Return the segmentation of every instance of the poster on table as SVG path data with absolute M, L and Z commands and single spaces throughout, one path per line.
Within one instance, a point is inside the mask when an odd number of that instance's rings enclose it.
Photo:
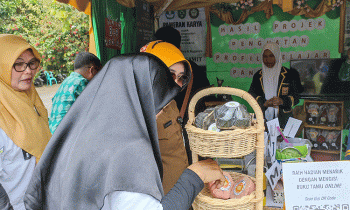
M 191 60 L 198 64 L 198 65 L 205 66 L 206 64 L 205 49 L 206 51 L 206 27 L 205 8 L 195 8 L 193 9 L 182 10 L 174 11 L 167 11 L 162 13 L 159 19 L 159 27 L 167 26 L 171 26 L 179 31 L 181 35 L 181 50 L 184 55 L 186 59 Z
M 284 186 L 284 190 L 286 209 L 296 210 L 311 209 L 337 209 L 346 210 L 350 209 L 350 184 L 349 180 L 350 168 L 350 161 L 334 161 L 330 162 L 321 162 L 299 163 L 282 163 Z
M 137 22 L 136 20 L 137 28 L 136 32 L 137 44 L 137 49 L 141 49 L 143 46 L 152 41 L 153 41 L 153 27 L 154 27 L 152 11 L 149 3 L 144 0 L 137 0 L 139 1 L 135 1 L 135 5 L 137 17 Z
M 315 18 L 303 18 L 303 16 L 293 16 L 284 12 L 278 7 L 274 5 L 274 15 L 268 20 L 261 12 L 250 15 L 244 23 L 236 25 L 226 23 L 214 15 L 211 16 L 212 40 L 213 58 L 207 58 L 207 74 L 210 82 L 215 84 L 216 78 L 226 78 L 224 85 L 245 90 L 249 89 L 252 78 L 256 71 L 262 69 L 262 59 L 261 52 L 264 45 L 268 42 L 276 42 L 281 48 L 283 66 L 290 68 L 289 61 L 297 59 L 312 59 L 335 58 L 341 57 L 338 52 L 339 38 L 339 18 L 331 19 L 326 15 Z
M 108 17 L 106 18 L 105 19 L 105 44 L 107 48 L 115 49 L 117 50 L 121 50 L 122 45 L 121 42 L 121 23 L 109 17 Z

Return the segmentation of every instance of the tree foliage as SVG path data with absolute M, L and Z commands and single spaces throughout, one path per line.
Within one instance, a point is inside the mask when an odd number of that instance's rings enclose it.
M 89 17 L 83 13 L 68 5 L 55 2 L 54 0 L 0 0 L 0 33 L 15 34 L 23 37 L 33 46 L 39 51 L 42 56 L 42 60 L 41 65 L 44 70 L 52 70 L 56 72 L 68 72 L 73 70 L 73 62 L 75 55 L 79 52 L 88 50 L 88 43 Z

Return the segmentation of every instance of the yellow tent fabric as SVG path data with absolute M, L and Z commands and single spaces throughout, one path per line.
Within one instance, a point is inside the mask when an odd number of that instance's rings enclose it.
M 91 15 L 91 4 L 90 0 L 55 0 L 62 3 L 64 3 L 69 4 L 88 15 Z
M 239 0 L 173 0 L 171 4 L 168 6 L 166 10 L 169 11 L 179 10 L 190 9 L 195 8 L 208 7 L 217 3 L 232 3 L 239 2 Z M 155 8 L 155 11 L 158 11 L 164 4 L 166 0 L 145 0 L 153 4 Z M 136 0 L 129 0 L 127 1 L 132 1 L 134 2 Z M 118 0 L 117 0 L 118 2 L 120 1 Z
M 173 0 L 172 2 L 166 10 L 170 11 L 175 10 L 179 10 L 195 8 L 206 7 L 210 6 L 217 3 L 232 3 L 239 2 L 239 0 Z M 56 0 L 56 1 L 72 5 L 80 11 L 84 12 L 89 15 L 91 14 L 91 4 L 90 0 Z M 162 7 L 166 1 L 167 0 L 145 0 L 155 6 L 155 11 L 157 11 L 162 8 Z M 124 6 L 129 7 L 135 7 L 135 1 L 138 1 L 136 0 L 116 0 L 118 3 Z
M 89 19 L 89 52 L 97 56 L 96 47 L 95 41 L 95 37 L 92 24 L 92 18 L 90 14 Z
M 293 10 L 293 0 L 273 0 L 273 4 L 277 4 L 278 5 L 282 8 L 283 12 L 288 12 Z

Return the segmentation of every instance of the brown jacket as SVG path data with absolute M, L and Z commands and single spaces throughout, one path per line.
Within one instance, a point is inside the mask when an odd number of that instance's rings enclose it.
M 164 194 L 167 194 L 170 190 L 175 184 L 180 176 L 187 167 L 188 163 L 187 155 L 183 141 L 181 125 L 178 123 L 177 119 L 180 115 L 175 100 L 173 100 L 163 108 L 157 115 L 157 126 L 159 142 L 160 149 L 163 166 L 163 184 Z

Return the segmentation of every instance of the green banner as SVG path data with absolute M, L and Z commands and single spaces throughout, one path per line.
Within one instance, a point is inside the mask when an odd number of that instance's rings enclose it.
M 99 1 L 101 0 L 92 0 L 92 23 L 94 30 L 96 47 L 97 55 L 100 58 L 103 65 L 107 62 L 113 57 L 121 54 L 138 52 L 136 45 L 136 26 L 135 9 L 125 7 L 119 4 L 113 0 Z M 105 24 L 106 18 L 121 23 L 121 37 L 122 49 L 120 50 L 111 49 L 106 47 L 105 34 Z
M 305 19 L 300 16 L 294 16 L 283 12 L 279 7 L 274 6 L 274 14 L 271 18 L 267 20 L 263 12 L 257 12 L 250 16 L 247 21 L 239 25 L 230 25 L 225 23 L 214 15 L 211 15 L 213 58 L 207 58 L 207 72 L 208 78 L 211 83 L 216 85 L 217 78 L 224 80 L 223 86 L 228 86 L 245 90 L 249 89 L 252 79 L 254 73 L 261 68 L 261 49 L 266 42 L 273 41 L 279 44 L 281 49 L 282 54 L 283 66 L 290 68 L 289 61 L 292 59 L 339 58 L 338 48 L 339 38 L 339 18 L 331 19 L 326 15 L 316 18 Z

